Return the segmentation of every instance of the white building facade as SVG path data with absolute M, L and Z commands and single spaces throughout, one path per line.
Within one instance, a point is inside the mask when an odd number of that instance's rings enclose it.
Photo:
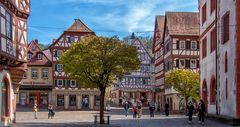
M 201 82 L 200 86 L 201 96 L 205 103 L 208 114 L 215 114 L 221 116 L 226 116 L 232 118 L 240 118 L 240 89 L 239 91 L 240 83 L 240 78 L 239 67 L 240 69 L 239 50 L 240 48 L 238 43 L 239 39 L 239 26 L 240 1 L 238 0 L 199 0 L 200 22 L 200 70 L 201 74 L 200 75 Z

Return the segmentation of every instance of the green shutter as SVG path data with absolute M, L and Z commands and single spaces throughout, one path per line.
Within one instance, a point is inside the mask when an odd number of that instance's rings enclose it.
M 57 71 L 57 64 L 54 64 L 54 70 Z
M 56 87 L 57 85 L 57 80 L 55 78 L 54 83 Z

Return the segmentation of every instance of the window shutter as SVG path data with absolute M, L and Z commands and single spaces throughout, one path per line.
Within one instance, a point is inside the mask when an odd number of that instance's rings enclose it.
M 53 70 L 58 71 L 57 69 L 57 65 L 59 64 L 54 64 L 54 68 L 56 69 Z
M 70 87 L 70 81 L 72 80 L 67 80 L 67 84 L 66 85 Z
M 186 49 L 190 49 L 191 47 L 191 42 L 190 41 L 186 41 L 185 44 Z
M 59 85 L 57 84 L 57 80 L 55 78 L 54 82 L 55 86 Z
M 185 68 L 190 68 L 190 60 L 185 60 Z
M 177 40 L 177 43 L 176 48 L 179 49 L 179 40 Z
M 197 47 L 198 51 L 200 46 L 199 45 L 199 41 L 197 41 Z
M 179 59 L 176 59 L 176 67 L 179 68 Z
M 198 59 L 197 61 L 196 65 L 197 63 L 197 68 L 199 68 L 200 64 Z

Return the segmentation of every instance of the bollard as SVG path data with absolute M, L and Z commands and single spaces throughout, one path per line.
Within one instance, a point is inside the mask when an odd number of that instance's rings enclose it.
M 97 124 L 97 115 L 94 115 L 94 124 Z
M 107 123 L 109 126 L 110 122 L 110 116 L 107 116 Z

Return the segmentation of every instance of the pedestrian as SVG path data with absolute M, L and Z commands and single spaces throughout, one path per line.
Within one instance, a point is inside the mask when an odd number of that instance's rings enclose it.
M 191 103 L 193 102 L 190 102 L 187 107 L 189 120 L 188 123 L 192 123 L 192 119 L 194 108 L 193 104 Z
M 198 105 L 198 112 L 199 122 L 198 120 L 199 124 L 201 123 L 204 124 L 205 110 L 205 105 L 202 99 L 201 99 Z
M 137 107 L 135 106 L 134 105 L 132 109 L 133 113 L 133 118 L 136 118 L 137 114 Z
M 137 102 L 137 112 L 138 118 L 141 118 L 142 112 L 142 104 L 139 100 L 139 102 Z
M 35 103 L 33 108 L 34 114 L 34 118 L 37 119 L 37 115 L 38 109 L 37 104 Z
M 149 108 L 150 112 L 150 117 L 154 117 L 154 115 L 155 107 L 153 103 Z
M 48 107 L 49 114 L 48 112 L 48 120 L 50 117 L 52 120 L 55 114 L 54 110 L 53 112 L 53 107 L 54 106 L 50 105 Z
M 169 114 L 169 104 L 167 102 L 165 105 L 165 115 L 168 116 Z
M 125 115 L 127 118 L 129 107 L 130 107 L 128 102 L 126 101 L 125 100 L 123 107 L 124 105 Z

